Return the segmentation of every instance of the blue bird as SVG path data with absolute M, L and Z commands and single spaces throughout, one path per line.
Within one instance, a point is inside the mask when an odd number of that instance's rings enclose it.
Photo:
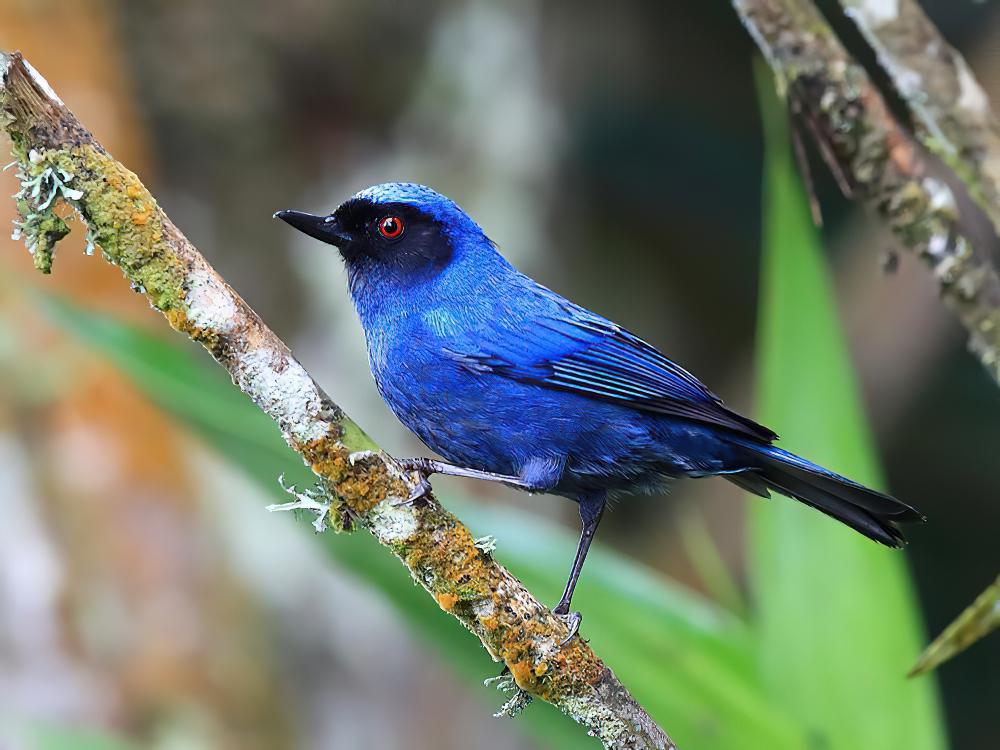
M 564 593 L 553 611 L 566 619 L 572 638 L 582 618 L 570 610 L 573 593 L 590 545 L 609 499 L 621 494 L 659 492 L 674 478 L 720 476 L 756 495 L 768 497 L 771 490 L 803 502 L 887 546 L 898 547 L 905 541 L 895 522 L 923 519 L 915 509 L 773 445 L 777 434 L 730 409 L 699 380 L 628 330 L 571 302 L 514 269 L 474 220 L 448 198 L 420 184 L 388 183 L 362 190 L 325 217 L 289 210 L 274 215 L 307 234 L 337 247 L 346 263 L 350 292 L 366 336 L 371 369 L 379 392 L 393 413 L 432 450 L 449 462 L 412 458 L 402 463 L 422 474 L 443 473 L 500 481 L 530 492 L 560 495 L 578 502 L 583 531 Z

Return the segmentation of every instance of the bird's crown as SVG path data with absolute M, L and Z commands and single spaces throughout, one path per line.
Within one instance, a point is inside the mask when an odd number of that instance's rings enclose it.
M 442 203 L 454 204 L 451 200 L 427 186 L 415 183 L 397 182 L 389 182 L 372 186 L 360 191 L 353 196 L 355 199 L 366 200 L 376 204 L 395 203 L 409 204 L 418 207 Z
M 417 183 L 389 182 L 369 187 L 355 194 L 347 203 L 358 202 L 370 203 L 375 206 L 387 205 L 408 206 L 441 223 L 446 230 L 457 231 L 481 231 L 477 224 L 451 199 L 426 186 Z

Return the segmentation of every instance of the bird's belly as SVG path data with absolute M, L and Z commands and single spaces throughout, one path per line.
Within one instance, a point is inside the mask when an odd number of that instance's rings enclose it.
M 399 419 L 430 448 L 451 462 L 503 474 L 518 474 L 526 459 L 542 452 L 559 452 L 551 433 L 566 430 L 572 420 L 569 415 L 555 413 L 512 389 L 506 383 L 484 384 L 459 373 L 442 384 L 436 377 L 424 377 L 395 381 L 382 390 L 386 402 Z
M 432 450 L 455 464 L 521 477 L 527 465 L 541 461 L 559 465 L 561 474 L 549 491 L 572 496 L 594 489 L 617 491 L 651 491 L 661 488 L 669 477 L 690 473 L 690 467 L 664 443 L 663 427 L 657 418 L 634 409 L 490 375 L 477 375 L 446 369 L 444 365 L 411 366 L 404 377 L 382 378 L 376 375 L 384 399 L 394 414 Z

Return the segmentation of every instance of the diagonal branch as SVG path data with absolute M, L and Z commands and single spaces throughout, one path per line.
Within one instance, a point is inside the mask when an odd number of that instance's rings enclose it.
M 865 71 L 848 54 L 811 0 L 733 0 L 734 8 L 770 64 L 794 115 L 804 121 L 832 170 L 846 179 L 852 197 L 872 208 L 905 246 L 921 258 L 932 271 L 943 299 L 968 332 L 969 346 L 994 378 L 1000 384 L 1000 275 L 987 248 L 979 247 L 960 222 L 954 194 L 945 182 L 933 174 L 921 149 L 899 125 Z
M 216 272 L 168 218 L 136 176 L 110 156 L 20 55 L 0 53 L 0 119 L 12 142 L 23 188 L 17 197 L 22 220 L 19 227 L 40 270 L 50 269 L 55 243 L 68 231 L 64 219 L 52 210 L 59 203 L 71 204 L 87 222 L 89 247 L 96 243 L 107 260 L 119 266 L 134 288 L 145 293 L 153 306 L 165 315 L 171 326 L 204 345 L 254 403 L 274 420 L 290 446 L 301 455 L 326 488 L 316 504 L 328 511 L 336 529 L 364 528 L 401 560 L 413 577 L 446 610 L 482 641 L 493 660 L 505 662 L 520 689 L 549 702 L 584 726 L 609 748 L 674 750 L 675 745 L 580 637 L 562 647 L 566 626 L 487 553 L 477 547 L 468 529 L 431 496 L 415 504 L 400 504 L 418 483 L 383 452 L 367 453 L 376 446 L 321 389 L 283 343 Z
M 948 43 L 915 0 L 897 0 L 893 2 L 879 2 L 875 0 L 838 0 L 876 53 L 880 64 L 889 74 L 896 89 L 912 113 L 917 135 L 925 146 L 948 164 L 967 185 L 971 196 L 978 202 L 1000 235 L 1000 124 L 992 112 L 989 99 L 961 54 Z

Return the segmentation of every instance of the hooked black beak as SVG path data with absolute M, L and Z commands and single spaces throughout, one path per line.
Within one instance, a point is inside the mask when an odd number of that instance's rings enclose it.
M 272 218 L 278 218 L 311 237 L 342 248 L 351 241 L 351 237 L 340 228 L 336 220 L 332 215 L 326 216 L 319 216 L 295 210 L 282 210 L 274 213 Z

